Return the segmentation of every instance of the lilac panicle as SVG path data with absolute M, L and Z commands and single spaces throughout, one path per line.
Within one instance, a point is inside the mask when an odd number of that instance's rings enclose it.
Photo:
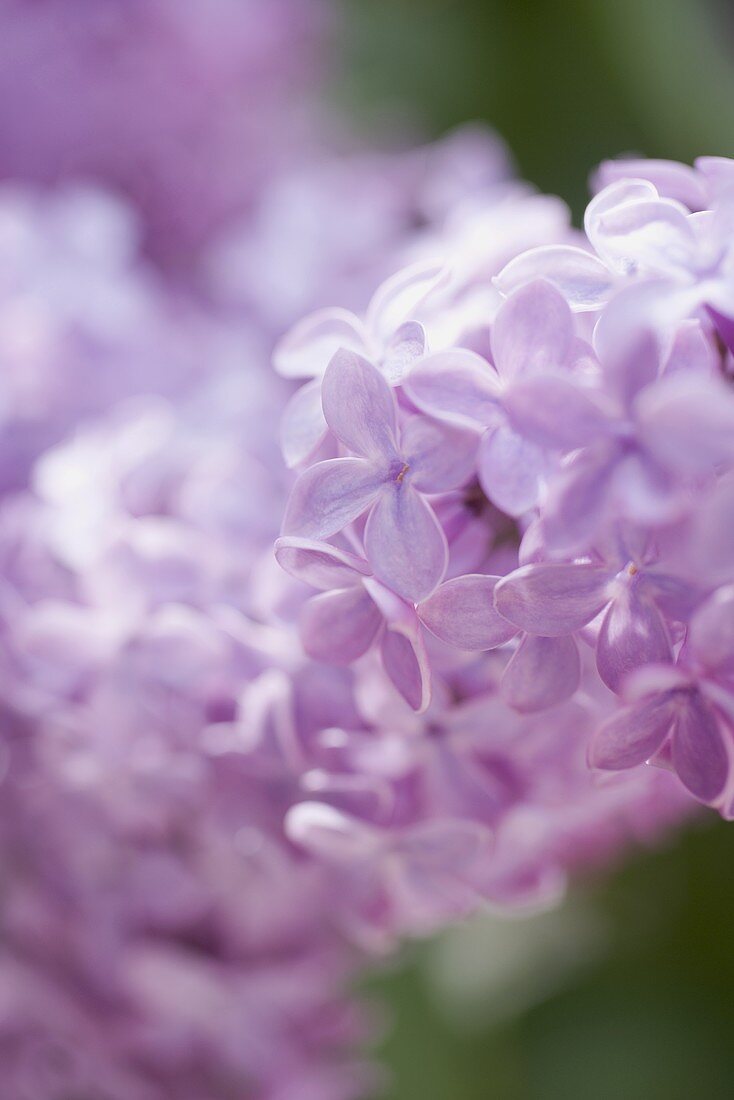
M 689 814 L 693 796 L 731 814 L 731 405 L 725 344 L 729 278 L 726 163 L 707 158 L 692 171 L 654 165 L 595 202 L 581 246 L 562 204 L 511 180 L 497 139 L 471 127 L 419 151 L 320 158 L 291 107 L 311 87 L 322 27 L 315 3 L 222 3 L 217 17 L 205 0 L 10 3 L 0 18 L 0 215 L 0 727 L 0 1079 L 9 1097 L 133 1100 L 362 1100 L 380 1084 L 361 1054 L 376 1024 L 345 989 L 371 958 L 488 904 L 512 911 L 555 904 L 572 874 L 610 862 L 634 839 L 648 842 Z
M 334 326 L 318 352 L 330 365 L 311 371 L 310 399 L 325 417 L 319 455 L 301 451 L 298 476 L 285 515 L 285 532 L 330 540 L 336 536 L 384 583 L 412 605 L 426 636 L 434 703 L 443 678 L 478 663 L 492 669 L 492 689 L 510 712 L 526 717 L 593 700 L 588 757 L 594 771 L 613 771 L 649 763 L 676 774 L 687 793 L 732 815 L 732 728 L 727 686 L 729 587 L 734 577 L 731 543 L 734 410 L 728 342 L 734 327 L 734 167 L 723 159 L 701 158 L 693 168 L 662 161 L 607 162 L 597 174 L 598 191 L 586 211 L 583 237 L 565 233 L 511 256 L 500 270 L 478 272 L 462 261 L 461 239 L 437 256 L 449 273 L 394 321 L 393 341 L 412 324 L 419 334 L 399 374 L 391 370 L 381 349 L 391 345 L 388 332 L 378 344 L 342 342 Z M 465 453 L 458 439 L 432 453 L 426 505 L 440 530 L 399 514 L 403 479 L 410 481 L 414 464 L 398 441 L 419 422 L 423 435 L 451 431 L 475 442 Z M 370 392 L 344 369 L 345 356 L 356 357 L 375 388 Z M 463 507 L 471 540 L 458 539 L 457 516 Z M 288 350 L 303 346 L 303 328 L 280 345 Z M 379 484 L 393 511 L 374 505 Z M 332 384 L 338 375 L 345 381 L 337 402 Z

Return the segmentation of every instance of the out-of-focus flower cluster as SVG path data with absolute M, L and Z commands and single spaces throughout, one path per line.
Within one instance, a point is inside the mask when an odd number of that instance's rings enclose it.
M 645 842 L 688 813 L 689 801 L 666 769 L 636 769 L 598 781 L 585 756 L 600 721 L 617 721 L 631 657 L 657 645 L 654 684 L 623 730 L 660 725 L 659 714 L 721 715 L 726 699 L 725 620 L 731 551 L 712 530 L 731 498 L 723 472 L 729 400 L 714 324 L 723 326 L 723 257 L 701 298 L 702 279 L 675 262 L 675 289 L 644 304 L 680 312 L 653 333 L 632 323 L 625 283 L 650 295 L 662 282 L 579 248 L 564 206 L 513 181 L 496 139 L 470 128 L 420 151 L 323 157 L 294 135 L 289 88 L 312 72 L 321 9 L 300 3 L 182 3 L 5 3 L 0 9 L 0 167 L 0 390 L 0 1082 L 16 1100 L 357 1100 L 375 1080 L 360 1055 L 373 1023 L 343 992 L 364 959 L 483 905 L 529 906 L 552 903 L 573 871 L 613 860 L 631 837 Z M 614 469 L 571 520 L 548 503 L 579 470 Z M 663 428 L 636 436 L 651 385 L 658 406 L 690 409 L 675 443 Z M 595 313 L 571 314 L 550 266 L 569 257 L 583 271 L 569 285 L 603 314 L 592 343 Z M 545 283 L 521 268 L 540 254 Z M 272 551 L 293 482 L 285 535 Z M 633 473 L 649 462 L 656 475 L 649 485 Z M 555 607 L 559 629 L 536 628 Z M 316 306 L 275 348 L 275 337 Z M 697 370 L 695 395 L 678 390 Z
M 143 216 L 146 247 L 169 267 L 187 267 L 208 239 L 232 217 L 250 208 L 275 169 L 316 152 L 309 136 L 315 125 L 312 92 L 324 63 L 329 11 L 322 0 L 157 0 L 2 0 L 0 7 L 0 179 L 20 178 L 51 184 L 78 179 L 98 181 L 129 197 Z

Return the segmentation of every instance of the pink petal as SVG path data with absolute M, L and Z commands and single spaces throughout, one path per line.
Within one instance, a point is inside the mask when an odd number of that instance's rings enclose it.
M 440 639 L 459 649 L 474 651 L 489 650 L 508 642 L 518 631 L 495 610 L 493 596 L 498 577 L 474 574 L 455 578 L 445 582 L 426 600 L 417 607 L 418 616 L 427 628 Z
M 326 592 L 314 597 L 305 604 L 301 612 L 300 633 L 304 651 L 314 660 L 336 665 L 349 665 L 367 652 L 375 639 L 382 622 L 380 612 L 365 590 L 361 586 Z
M 496 506 L 511 516 L 522 515 L 537 504 L 541 478 L 546 465 L 544 453 L 533 443 L 522 438 L 509 425 L 502 423 L 483 437 L 479 451 L 479 479 L 487 495 Z
M 523 566 L 501 580 L 495 590 L 495 605 L 500 614 L 521 629 L 533 634 L 554 637 L 574 632 L 590 622 L 608 602 L 609 572 L 588 564 L 543 563 Z
M 478 441 L 475 433 L 434 421 L 422 416 L 412 416 L 405 422 L 401 434 L 401 452 L 410 469 L 410 482 L 417 490 L 434 493 L 449 491 L 463 485 L 474 472 Z
M 474 352 L 459 349 L 429 355 L 412 369 L 403 384 L 404 391 L 416 407 L 432 416 L 472 428 L 481 428 L 495 419 L 500 389 L 498 376 L 489 363 Z
M 358 318 L 347 310 L 330 308 L 317 311 L 296 324 L 278 343 L 273 354 L 273 366 L 278 373 L 287 378 L 320 378 L 334 354 L 340 347 L 363 352 L 367 345 L 366 331 Z
M 580 659 L 577 645 L 572 637 L 545 637 L 526 635 L 505 669 L 501 683 L 501 696 L 507 704 L 522 713 L 535 713 L 552 707 L 570 698 L 578 688 L 580 677 Z
M 547 281 L 539 279 L 516 290 L 500 307 L 491 330 L 491 343 L 493 359 L 501 377 L 507 379 L 514 377 L 520 373 L 548 369 L 561 366 L 568 360 L 575 338 L 573 319 L 569 306 L 560 292 Z
M 510 262 L 493 281 L 503 295 L 507 296 L 516 289 L 538 278 L 545 279 L 558 289 L 573 310 L 578 311 L 596 310 L 602 307 L 613 291 L 614 281 L 607 268 L 597 257 L 577 247 L 560 245 L 547 245 L 531 249 L 521 254 Z
M 602 622 L 597 643 L 597 668 L 602 679 L 612 691 L 619 693 L 625 676 L 643 666 L 650 664 L 663 664 L 672 660 L 671 642 L 666 626 L 659 612 L 653 603 L 641 597 L 636 585 L 627 588 L 611 602 Z
M 391 486 L 379 496 L 370 514 L 366 525 L 364 539 L 367 556 L 376 576 L 394 591 L 412 602 L 416 602 L 428 596 L 443 578 L 448 562 L 448 550 L 445 535 L 432 509 L 419 493 L 408 484 Z
M 276 540 L 274 550 L 276 559 L 281 567 L 292 576 L 314 587 L 325 591 L 350 587 L 360 584 L 360 577 L 372 575 L 368 563 L 355 555 L 325 543 L 293 537 L 282 537 Z
M 321 383 L 319 379 L 314 379 L 294 392 L 283 413 L 280 426 L 280 441 L 282 453 L 287 466 L 292 468 L 306 461 L 323 441 L 328 429 L 323 413 L 321 399 Z
M 715 713 L 699 694 L 695 693 L 689 698 L 687 706 L 678 710 L 674 721 L 672 741 L 672 759 L 675 770 L 685 787 L 697 798 L 704 802 L 712 802 L 725 789 L 729 771 L 729 762 L 722 735 L 721 725 Z
M 341 442 L 357 455 L 388 461 L 396 453 L 397 406 L 392 390 L 377 368 L 362 356 L 340 349 L 327 366 L 322 385 L 322 404 L 326 422 Z
M 670 730 L 674 711 L 670 695 L 640 701 L 619 710 L 600 727 L 592 741 L 589 753 L 589 762 L 592 767 L 607 770 L 620 770 L 636 766 L 648 760 L 658 751 Z
M 368 461 L 356 458 L 345 458 L 324 461 L 316 464 L 301 474 L 295 483 L 287 505 L 283 525 L 283 533 L 323 540 L 341 530 L 365 511 L 374 500 L 385 480 Z

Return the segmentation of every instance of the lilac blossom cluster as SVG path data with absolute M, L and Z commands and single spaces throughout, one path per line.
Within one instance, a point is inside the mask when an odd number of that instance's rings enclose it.
M 367 957 L 394 949 L 402 936 L 426 933 L 482 905 L 537 906 L 556 901 L 570 872 L 612 860 L 632 837 L 647 842 L 688 810 L 665 773 L 635 773 L 599 786 L 589 779 L 584 750 L 602 697 L 578 696 L 539 716 L 518 714 L 501 692 L 503 650 L 471 659 L 444 646 L 430 707 L 419 715 L 394 689 L 372 653 L 354 667 L 333 668 L 301 648 L 295 621 L 327 617 L 334 593 L 314 605 L 273 559 L 272 548 L 293 475 L 279 456 L 276 423 L 303 425 L 289 462 L 335 445 L 327 423 L 267 365 L 277 321 L 252 295 L 252 266 L 270 226 L 251 235 L 252 256 L 219 305 L 186 296 L 141 256 L 139 218 L 103 191 L 74 188 L 43 192 L 14 185 L 0 194 L 3 485 L 0 500 L 0 722 L 2 897 L 0 1076 L 13 1096 L 57 1100 L 70 1094 L 112 1100 L 355 1100 L 372 1090 L 376 1076 L 359 1055 L 375 1025 L 343 992 Z M 371 250 L 361 248 L 363 306 L 390 245 L 393 263 L 410 262 L 410 275 L 388 280 L 361 320 L 353 242 L 334 248 L 321 288 L 285 269 L 282 278 L 294 303 L 324 299 L 349 271 L 338 339 L 381 361 L 396 384 L 426 350 L 415 299 L 447 292 L 446 276 L 429 257 L 438 250 L 462 258 L 450 302 L 434 315 L 447 343 L 457 340 L 456 313 L 480 320 L 497 296 L 491 280 L 522 248 L 570 240 L 564 206 L 510 181 L 495 141 L 470 130 L 434 148 L 391 160 L 394 194 Z M 300 538 L 278 550 L 282 562 L 335 592 L 345 658 L 353 624 L 410 678 L 414 643 L 426 670 L 440 658 L 413 605 L 376 578 L 358 546 L 339 541 L 317 546 Z M 441 528 L 449 531 L 457 576 L 473 568 L 480 548 L 510 569 L 514 527 L 478 493 L 451 490 L 441 502 Z M 441 469 L 427 460 L 438 429 L 425 420 L 395 435 L 394 452 L 427 455 L 418 506 Z M 302 359 L 302 336 L 322 335 L 318 317 L 281 342 L 275 358 L 286 376 L 321 374 L 320 360 Z M 334 191 L 332 215 L 376 224 L 372 195 L 341 186 Z M 325 179 L 362 178 L 373 157 L 354 156 L 325 170 Z M 455 470 L 467 461 L 464 433 L 448 426 Z M 259 211 L 295 171 L 289 168 L 259 201 Z
M 305 319 L 279 346 L 275 362 L 279 371 L 313 377 L 292 399 L 284 423 L 284 454 L 301 469 L 289 499 L 275 554 L 285 570 L 319 591 L 302 608 L 300 627 L 304 650 L 316 660 L 360 669 L 378 654 L 383 676 L 431 729 L 448 696 L 457 706 L 456 676 L 490 678 L 492 701 L 478 718 L 485 738 L 507 740 L 521 754 L 539 721 L 559 754 L 569 751 L 569 708 L 583 708 L 589 776 L 603 799 L 603 775 L 676 776 L 681 791 L 734 817 L 734 396 L 730 385 L 734 323 L 734 161 L 702 157 L 693 168 L 667 162 L 610 162 L 600 167 L 597 193 L 586 210 L 583 235 L 525 250 L 498 269 L 477 312 L 477 275 L 467 276 L 461 249 L 395 275 L 379 289 L 361 317 L 328 308 Z M 319 838 L 319 809 L 310 825 L 301 809 L 290 825 L 310 843 L 310 827 Z
M 553 904 L 573 872 L 608 864 L 633 840 L 646 843 L 689 814 L 691 801 L 673 775 L 683 737 L 690 774 L 718 775 L 715 750 L 700 754 L 701 729 L 715 746 L 726 711 L 732 488 L 726 473 L 730 399 L 726 389 L 726 162 L 704 162 L 697 171 L 659 164 L 600 170 L 613 201 L 592 206 L 588 247 L 571 229 L 564 205 L 513 180 L 502 145 L 475 127 L 418 150 L 323 156 L 291 105 L 308 99 L 324 30 L 322 6 L 301 0 L 192 0 L 40 0 L 0 2 L 0 801 L 0 1083 L 12 1100 L 354 1100 L 375 1091 L 377 1076 L 361 1055 L 376 1021 L 344 991 L 369 959 L 485 905 L 511 910 Z M 609 770 L 636 761 L 642 743 L 664 768 Z

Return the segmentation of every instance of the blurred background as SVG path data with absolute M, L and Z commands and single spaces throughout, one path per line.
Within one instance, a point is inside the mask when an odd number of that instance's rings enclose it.
M 611 878 L 574 885 L 562 910 L 509 923 L 492 915 L 407 952 L 400 965 L 370 981 L 366 990 L 389 1005 L 381 1056 L 393 1076 L 385 1100 L 683 1100 L 734 1097 L 734 946 L 730 932 L 734 902 L 734 830 L 704 814 L 697 826 L 654 853 L 639 853 Z M 509 143 L 520 174 L 544 190 L 562 195 L 580 220 L 586 200 L 588 174 L 601 159 L 629 152 L 688 161 L 703 153 L 734 156 L 734 7 L 724 0 L 341 0 L 343 61 L 332 95 L 370 133 L 416 129 L 432 137 L 465 120 L 480 119 L 491 123 Z

